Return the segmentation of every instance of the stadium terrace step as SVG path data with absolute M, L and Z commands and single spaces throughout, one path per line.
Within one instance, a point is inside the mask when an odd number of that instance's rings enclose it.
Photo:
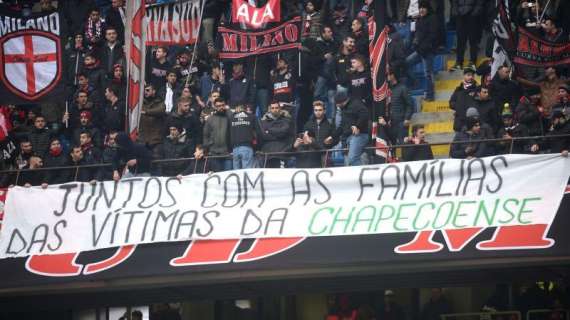
M 436 92 L 438 91 L 442 91 L 446 90 L 453 91 L 459 84 L 458 80 L 457 79 L 454 79 L 450 80 L 437 80 L 435 83 L 435 88 Z
M 455 133 L 453 132 L 449 132 L 447 133 L 430 133 L 426 134 L 426 141 L 431 144 L 444 143 L 448 143 L 452 142 L 455 135 Z
M 448 133 L 453 132 L 453 121 L 446 121 L 444 122 L 433 122 L 426 124 L 425 125 L 425 129 L 426 133 Z
M 449 100 L 442 100 L 426 101 L 422 100 L 421 109 L 422 112 L 448 112 L 450 111 L 449 104 Z
M 431 147 L 435 158 L 449 158 L 450 147 L 449 143 L 453 140 L 455 134 L 452 132 L 448 133 L 430 133 L 426 134 L 426 141 L 429 143 L 447 143 L 443 145 L 434 145 Z
M 440 159 L 444 159 L 449 158 L 450 149 L 450 145 L 439 145 L 435 146 L 432 146 L 432 152 L 434 156 L 434 158 Z
M 446 68 L 445 70 L 450 70 L 455 64 L 456 60 L 454 54 L 453 57 L 450 57 L 447 59 Z M 485 59 L 489 59 L 486 57 L 478 57 L 476 62 L 476 66 L 479 66 Z M 462 74 L 462 73 L 463 72 L 458 70 L 451 73 Z M 465 67 L 467 65 L 468 61 L 465 61 L 463 66 Z
M 433 123 L 449 123 L 447 122 L 453 123 L 453 116 L 452 112 L 423 112 L 417 113 L 413 115 L 411 120 L 412 124 L 420 124 L 427 125 Z M 442 132 L 450 132 L 448 131 L 439 131 Z

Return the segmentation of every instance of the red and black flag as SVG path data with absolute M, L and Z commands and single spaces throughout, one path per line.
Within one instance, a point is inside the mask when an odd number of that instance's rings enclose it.
M 13 104 L 47 102 L 58 102 L 63 101 L 64 97 L 63 65 L 62 60 L 64 32 L 61 14 L 56 11 L 34 14 L 25 17 L 19 12 L 11 11 L 3 9 L 0 13 L 0 93 L 3 103 Z
M 372 106 L 372 139 L 376 148 L 375 153 L 378 156 L 387 160 L 390 159 L 390 149 L 388 145 L 389 138 L 388 138 L 386 125 L 379 124 L 378 117 L 383 117 L 387 119 L 386 115 L 389 114 L 387 107 L 387 98 L 389 94 L 389 89 L 386 77 L 388 34 L 386 7 L 386 0 L 372 0 L 368 1 L 369 9 L 368 27 L 369 35 L 369 46 L 372 86 L 373 103 Z
M 369 9 L 368 27 L 369 35 L 369 47 L 373 97 L 373 110 L 374 122 L 379 116 L 383 116 L 386 112 L 386 100 L 388 93 L 388 84 L 386 78 L 386 57 L 388 33 L 386 9 L 386 0 L 372 0 Z

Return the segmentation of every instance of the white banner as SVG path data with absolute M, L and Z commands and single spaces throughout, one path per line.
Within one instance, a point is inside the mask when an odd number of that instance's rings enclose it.
M 550 224 L 555 216 L 570 174 L 570 160 L 559 155 L 510 155 L 468 160 L 451 159 L 380 165 L 323 169 L 254 169 L 224 172 L 216 174 L 187 176 L 180 181 L 174 178 L 139 178 L 95 184 L 75 183 L 53 186 L 46 189 L 15 187 L 8 192 L 4 221 L 0 235 L 0 258 L 19 257 L 35 254 L 71 253 L 132 244 L 203 239 L 334 236 L 418 231 L 535 224 Z

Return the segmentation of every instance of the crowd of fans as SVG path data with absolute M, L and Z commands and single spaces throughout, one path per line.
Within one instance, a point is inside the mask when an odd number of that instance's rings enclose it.
M 345 152 L 345 165 L 356 165 L 387 161 L 367 149 L 379 134 L 392 145 L 411 145 L 402 149 L 401 161 L 433 159 L 433 153 L 425 138 L 426 132 L 421 125 L 411 126 L 412 115 L 419 110 L 410 92 L 417 87 L 420 79 L 426 79 L 424 101 L 434 100 L 434 57 L 446 51 L 445 0 L 387 1 L 389 26 L 387 79 L 391 90 L 386 108 L 379 109 L 372 100 L 366 15 L 370 9 L 365 1 L 328 0 L 282 1 L 282 18 L 302 15 L 302 50 L 275 53 L 235 60 L 219 60 L 215 29 L 217 25 L 229 23 L 229 0 L 209 0 L 205 2 L 200 39 L 195 46 L 161 46 L 148 48 L 143 102 L 137 141 L 131 141 L 126 133 L 125 20 L 124 0 L 82 0 L 61 2 L 42 0 L 37 1 L 9 1 L 3 4 L 24 14 L 60 10 L 70 32 L 64 58 L 65 79 L 69 94 L 68 102 L 2 106 L 0 110 L 6 124 L 1 145 L 3 152 L 2 170 L 92 165 L 81 169 L 27 170 L 18 175 L 17 183 L 21 185 L 48 185 L 72 180 L 93 181 L 136 175 L 176 175 L 255 167 L 320 167 L 332 164 L 332 155 Z M 492 78 L 489 59 L 475 65 L 480 44 L 491 43 L 489 30 L 496 11 L 482 0 L 451 0 L 451 27 L 457 30 L 456 64 L 449 72 L 463 72 L 463 78 L 450 100 L 456 134 L 449 156 L 456 158 L 479 157 L 507 153 L 568 152 L 570 141 L 567 136 L 544 140 L 525 139 L 508 142 L 514 138 L 570 134 L 570 100 L 566 65 L 544 68 L 522 68 L 515 73 L 510 66 L 502 66 Z M 543 38 L 562 43 L 568 42 L 567 22 L 559 18 L 569 11 L 569 1 L 534 1 L 512 1 L 511 13 L 517 22 Z M 0 183 L 5 186 L 15 183 L 14 175 L 3 175 Z M 415 75 L 413 65 L 423 63 L 424 75 Z M 464 64 L 464 52 L 469 41 L 470 63 Z M 153 160 L 194 158 L 186 161 L 154 162 Z M 505 140 L 499 142 L 478 141 L 497 138 Z M 535 10 L 541 13 L 541 19 L 536 20 Z M 373 131 L 372 122 L 379 124 Z

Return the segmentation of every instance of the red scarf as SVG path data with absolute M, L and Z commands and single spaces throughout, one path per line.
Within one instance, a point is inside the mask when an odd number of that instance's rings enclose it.
M 84 153 L 90 150 L 93 146 L 93 144 L 91 143 L 87 143 L 83 145 L 82 144 L 81 148 Z
M 244 72 L 242 71 L 240 72 L 233 72 L 232 77 L 235 80 L 240 80 L 243 76 L 244 78 Z
M 60 154 L 61 156 L 61 154 L 63 150 L 61 146 L 55 149 L 50 148 L 49 153 L 50 155 L 54 157 L 58 157 Z

